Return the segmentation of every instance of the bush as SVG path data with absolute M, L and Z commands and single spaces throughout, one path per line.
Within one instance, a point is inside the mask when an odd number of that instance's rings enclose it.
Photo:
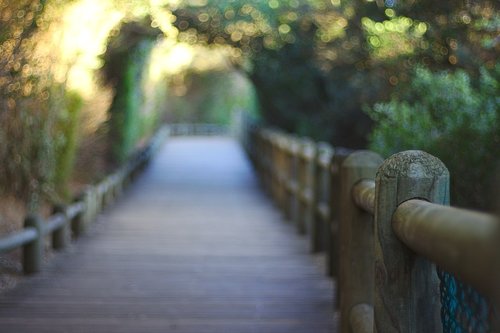
M 224 68 L 215 68 L 201 71 L 191 69 L 177 75 L 184 77 L 181 81 L 182 85 L 176 84 L 174 79 L 170 84 L 168 112 L 167 120 L 170 122 L 179 123 L 185 122 L 192 123 L 211 123 L 223 125 L 229 125 L 232 120 L 232 113 L 238 110 L 244 110 L 252 114 L 258 113 L 257 108 L 257 102 L 254 88 L 250 81 L 240 73 Z M 176 89 L 180 88 L 186 91 L 180 96 L 175 94 Z
M 142 120 L 140 112 L 144 101 L 144 92 L 142 88 L 142 81 L 151 51 L 155 44 L 155 39 L 160 31 L 150 28 L 152 22 L 147 19 L 143 22 L 130 22 L 122 23 L 118 34 L 110 36 L 106 53 L 103 55 L 104 65 L 101 70 L 106 84 L 114 88 L 114 97 L 109 112 L 109 119 L 108 123 L 110 147 L 110 158 L 113 163 L 123 163 L 133 151 L 140 139 L 141 133 Z
M 433 73 L 423 68 L 416 69 L 412 80 L 406 89 L 397 92 L 389 102 L 377 104 L 368 112 L 376 124 L 370 138 L 371 148 L 386 156 L 399 151 L 410 149 L 418 149 L 426 151 L 440 158 L 450 170 L 451 178 L 451 198 L 454 205 L 488 210 L 493 208 L 492 196 L 487 194 L 491 191 L 490 185 L 494 177 L 493 173 L 499 165 L 500 159 L 498 148 L 500 144 L 500 117 L 498 91 L 499 86 L 498 79 L 500 71 L 498 66 L 491 74 L 482 69 L 478 82 L 473 86 L 469 75 L 462 71 Z
M 83 99 L 78 93 L 71 91 L 66 91 L 66 107 L 60 110 L 58 116 L 56 129 L 57 133 L 56 138 L 56 149 L 55 153 L 56 163 L 56 170 L 54 182 L 59 193 L 64 197 L 69 197 L 68 186 L 69 180 L 72 173 L 76 155 L 78 136 L 78 127 L 80 120 L 80 113 L 83 106 Z

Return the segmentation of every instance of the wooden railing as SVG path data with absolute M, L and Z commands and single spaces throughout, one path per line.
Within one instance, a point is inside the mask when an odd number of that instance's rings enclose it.
M 175 136 L 194 136 L 198 135 L 203 136 L 215 136 L 226 135 L 229 133 L 229 129 L 227 126 L 218 124 L 202 123 L 191 124 L 187 123 L 178 123 L 169 125 L 170 131 L 170 135 Z
M 154 135 L 147 145 L 135 153 L 129 161 L 115 172 L 111 174 L 95 185 L 89 185 L 73 203 L 67 206 L 59 205 L 55 206 L 52 215 L 45 220 L 37 215 L 30 215 L 25 218 L 24 229 L 0 238 L 0 253 L 8 252 L 18 248 L 22 248 L 22 262 L 23 270 L 27 275 L 41 271 L 43 259 L 45 238 L 50 236 L 53 249 L 58 250 L 65 248 L 71 238 L 77 238 L 84 234 L 92 221 L 96 218 L 97 214 L 114 201 L 116 197 L 120 195 L 125 187 L 132 181 L 148 163 L 168 134 L 169 128 L 164 126 Z
M 167 136 L 183 136 L 202 135 L 206 136 L 217 135 L 226 135 L 228 131 L 227 127 L 215 124 L 173 124 L 163 126 L 150 140 L 146 146 L 135 153 L 129 161 L 115 172 L 109 175 L 95 185 L 89 185 L 71 205 L 56 205 L 51 216 L 44 220 L 39 215 L 30 215 L 25 218 L 23 229 L 0 238 L 0 254 L 12 251 L 18 248 L 23 248 L 22 261 L 23 271 L 27 274 L 38 272 L 42 266 L 45 239 L 50 236 L 53 249 L 58 250 L 65 248 L 71 238 L 77 238 L 84 234 L 90 224 L 103 209 L 114 201 L 122 192 L 132 179 L 136 177 L 153 156 Z
M 407 151 L 392 156 L 385 161 L 376 153 L 369 151 L 346 152 L 323 143 L 319 144 L 278 131 L 247 124 L 243 143 L 260 177 L 264 188 L 283 211 L 286 217 L 295 224 L 299 232 L 309 234 L 312 252 L 325 250 L 330 271 L 337 280 L 341 332 L 442 332 L 440 290 L 436 266 L 451 273 L 480 292 L 494 308 L 500 298 L 500 220 L 495 216 L 449 207 L 449 172 L 440 160 L 422 151 Z M 496 318 L 490 318 L 490 330 L 495 333 L 500 329 Z

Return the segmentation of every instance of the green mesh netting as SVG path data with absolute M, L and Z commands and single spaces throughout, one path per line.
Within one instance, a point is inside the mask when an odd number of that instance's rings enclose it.
M 438 275 L 440 279 L 441 309 L 441 316 L 444 333 L 487 333 L 492 332 L 490 325 L 493 315 L 493 311 L 486 300 L 475 290 L 468 285 L 463 283 L 450 273 L 438 269 Z

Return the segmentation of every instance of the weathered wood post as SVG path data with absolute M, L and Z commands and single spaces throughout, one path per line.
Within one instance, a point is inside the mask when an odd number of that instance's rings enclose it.
M 332 158 L 330 170 L 330 200 L 329 204 L 330 218 L 330 222 L 328 227 L 327 240 L 328 247 L 327 250 L 327 266 L 329 275 L 333 277 L 338 277 L 339 257 L 339 239 L 338 230 L 340 215 L 340 198 L 341 192 L 340 185 L 341 181 L 340 174 L 340 169 L 343 162 L 352 151 L 344 148 L 336 148 Z
M 109 206 L 112 202 L 113 200 L 112 181 L 112 176 L 107 176 L 104 182 L 103 195 L 103 207 L 105 208 Z M 142 167 L 139 167 L 139 173 L 141 168 Z
M 289 219 L 294 225 L 298 226 L 300 221 L 299 206 L 299 183 L 298 168 L 299 138 L 293 136 L 289 136 L 289 165 L 288 182 L 287 186 L 289 194 L 289 200 L 288 215 Z
M 262 170 L 261 165 L 261 161 L 260 156 L 261 152 L 260 135 L 260 131 L 258 127 L 255 127 L 250 131 L 249 136 L 249 147 L 250 155 L 252 162 L 255 166 L 256 174 L 260 181 Z
M 269 194 L 271 194 L 272 165 L 271 162 L 271 152 L 269 138 L 269 131 L 264 129 L 261 133 L 262 137 L 262 152 L 261 150 L 262 158 L 263 171 L 262 178 L 262 183 L 263 181 L 265 191 Z
M 82 211 L 75 216 L 71 224 L 72 232 L 75 238 L 78 238 L 85 234 L 87 225 L 86 217 L 87 215 L 89 196 L 89 190 L 85 190 L 76 198 L 75 202 L 80 202 L 84 205 Z
M 271 167 L 272 173 L 271 175 L 272 181 L 271 185 L 272 189 L 271 193 L 275 204 L 279 206 L 280 198 L 280 173 L 281 173 L 279 161 L 279 154 L 280 156 L 279 147 L 279 132 L 272 132 L 270 136 L 270 140 L 269 145 L 270 143 L 271 157 Z
M 398 240 L 392 228 L 392 216 L 399 204 L 413 198 L 417 198 L 444 205 L 449 205 L 449 172 L 441 161 L 433 156 L 421 151 L 406 151 L 394 155 L 385 161 L 378 171 L 376 182 L 375 228 L 376 232 L 375 247 L 375 301 L 374 305 L 376 330 L 385 333 L 402 332 L 407 333 L 442 332 L 440 316 L 439 283 L 435 267 L 432 263 L 421 257 L 417 256 Z
M 93 192 L 94 196 L 93 200 L 94 199 L 93 203 L 94 205 L 94 209 L 93 213 L 94 213 L 96 217 L 102 210 L 102 188 L 101 184 L 97 184 L 94 186 L 94 190 Z
M 288 135 L 283 138 L 283 151 L 284 167 L 283 180 L 284 192 L 285 192 L 283 200 L 283 212 L 286 219 L 290 221 L 291 215 L 291 201 L 290 182 L 290 178 L 292 174 L 292 163 L 291 150 L 290 146 L 292 141 Z
M 116 200 L 117 196 L 117 192 L 118 174 L 117 172 L 116 172 L 112 174 L 110 178 L 110 185 L 109 194 L 111 198 L 111 202 L 113 202 Z
M 350 332 L 350 315 L 353 307 L 360 304 L 373 305 L 374 281 L 374 230 L 373 215 L 357 206 L 353 199 L 353 186 L 365 179 L 374 179 L 377 171 L 383 160 L 378 154 L 370 151 L 358 151 L 349 155 L 342 164 L 340 172 L 341 186 L 339 229 L 340 248 L 339 252 L 340 268 L 338 280 L 340 292 L 341 332 Z
M 331 165 L 331 161 L 333 154 L 333 149 L 328 143 L 318 143 L 317 147 L 316 160 L 314 164 L 314 190 L 315 194 L 313 199 L 314 215 L 310 230 L 310 243 L 311 252 L 314 253 L 324 250 L 327 246 L 330 223 L 330 213 L 329 209 L 330 195 L 330 174 L 329 170 Z
M 60 227 L 55 230 L 52 234 L 52 248 L 56 250 L 61 250 L 66 247 L 70 240 L 70 226 L 67 220 L 68 220 L 66 210 L 66 206 L 62 205 L 55 205 L 52 210 L 53 214 L 60 214 L 64 217 L 65 223 Z
M 117 174 L 117 182 L 115 188 L 115 196 L 118 197 L 122 195 L 123 193 L 124 183 L 125 173 L 122 167 L 119 172 Z
M 278 177 L 279 185 L 278 205 L 281 211 L 285 213 L 286 207 L 286 203 L 287 193 L 286 189 L 287 175 L 287 158 L 285 150 L 286 149 L 287 139 L 285 135 L 281 133 L 277 139 L 278 157 L 278 167 L 279 173 Z
M 257 126 L 249 122 L 248 121 L 247 129 L 244 134 L 244 141 L 247 152 L 249 155 L 252 162 L 255 167 L 259 167 L 258 166 L 256 159 L 256 152 L 259 151 L 258 148 L 258 139 L 257 135 L 258 131 Z M 258 174 L 258 169 L 257 172 Z
M 273 187 L 274 171 L 273 158 L 272 135 L 272 130 L 271 132 L 270 130 L 266 132 L 265 142 L 266 146 L 266 184 L 268 190 L 268 194 L 272 197 L 273 197 Z
M 296 214 L 296 191 L 297 187 L 296 176 L 296 157 L 297 145 L 296 141 L 297 139 L 293 136 L 287 136 L 284 150 L 286 162 L 285 181 L 286 196 L 285 201 L 286 201 L 284 213 L 286 219 L 290 221 L 295 222 Z
M 88 187 L 89 197 L 89 205 L 87 206 L 88 212 L 87 210 L 88 215 L 86 219 L 86 222 L 88 226 L 97 216 L 99 212 L 99 200 L 98 187 L 96 186 L 90 186 Z
M 298 212 L 297 229 L 300 234 L 304 234 L 310 231 L 314 216 L 314 210 L 315 194 L 314 190 L 315 186 L 315 180 L 314 175 L 315 167 L 316 147 L 313 141 L 306 139 L 300 140 L 297 155 L 297 183 L 298 187 L 297 191 L 298 201 Z
M 24 225 L 25 228 L 34 228 L 37 233 L 37 237 L 31 242 L 24 245 L 23 250 L 23 270 L 25 274 L 31 274 L 39 272 L 41 270 L 43 255 L 43 221 L 39 216 L 35 215 L 29 215 L 25 218 Z

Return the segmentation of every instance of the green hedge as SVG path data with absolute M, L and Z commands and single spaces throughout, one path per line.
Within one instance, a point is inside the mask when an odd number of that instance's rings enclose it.
M 468 74 L 462 71 L 432 73 L 429 69 L 417 68 L 410 83 L 404 90 L 398 91 L 389 102 L 376 104 L 373 108 L 368 110 L 376 125 L 371 135 L 371 148 L 387 156 L 396 152 L 409 149 L 422 149 L 440 158 L 450 170 L 451 182 L 452 203 L 461 206 L 488 210 L 494 208 L 491 194 L 495 171 L 500 164 L 500 113 L 499 109 L 500 101 L 498 94 L 499 89 L 500 65 L 490 73 L 482 69 L 477 82 L 473 82 Z

